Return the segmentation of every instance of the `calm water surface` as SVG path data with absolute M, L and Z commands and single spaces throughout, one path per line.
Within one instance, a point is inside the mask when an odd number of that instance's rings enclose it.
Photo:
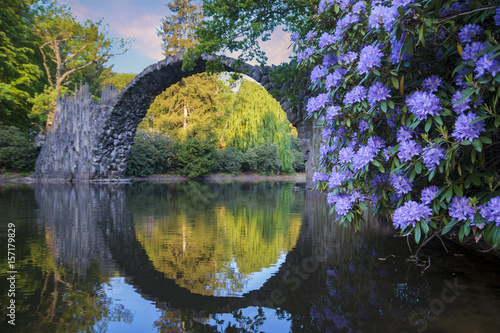
M 294 183 L 220 184 L 190 182 L 171 184 L 92 185 L 49 184 L 43 185 L 5 185 L 0 188 L 0 278 L 1 332 L 383 332 L 500 332 L 500 268 L 498 264 L 450 247 L 445 251 L 439 241 L 430 245 L 425 254 L 432 254 L 430 266 L 421 274 L 430 262 L 417 266 L 406 259 L 411 255 L 405 239 L 392 237 L 394 233 L 388 221 L 370 218 L 359 232 L 336 225 L 328 215 L 324 195 L 304 190 L 303 185 Z M 10 295 L 11 283 L 7 255 L 8 222 L 15 224 L 15 296 Z M 9 324 L 9 305 L 15 300 L 15 327 Z

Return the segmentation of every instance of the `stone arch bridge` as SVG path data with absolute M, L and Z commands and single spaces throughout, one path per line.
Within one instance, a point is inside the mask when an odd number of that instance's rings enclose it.
M 167 58 L 148 67 L 138 75 L 119 93 L 112 87 L 105 87 L 99 103 L 95 103 L 89 93 L 88 87 L 84 86 L 68 97 L 59 97 L 51 130 L 48 134 L 37 161 L 33 177 L 41 181 L 67 181 L 71 182 L 92 181 L 117 181 L 125 178 L 127 161 L 137 127 L 146 114 L 149 107 L 157 95 L 183 78 L 206 71 L 207 61 L 217 60 L 214 56 L 202 55 L 196 59 L 194 68 L 190 71 L 182 71 L 182 54 Z M 302 79 L 295 78 L 290 82 L 280 85 L 273 83 L 270 74 L 276 67 L 263 67 L 246 64 L 236 67 L 235 59 L 224 58 L 219 60 L 223 65 L 225 71 L 247 74 L 263 86 L 268 92 L 275 91 L 274 95 L 287 115 L 288 119 L 297 129 L 306 162 L 306 170 L 309 181 L 314 170 L 315 146 L 314 132 L 311 122 L 305 119 L 306 113 L 305 106 L 310 93 L 308 89 L 310 83 L 307 75 Z M 298 102 L 293 103 L 285 97 L 285 92 L 293 87 L 299 88 Z

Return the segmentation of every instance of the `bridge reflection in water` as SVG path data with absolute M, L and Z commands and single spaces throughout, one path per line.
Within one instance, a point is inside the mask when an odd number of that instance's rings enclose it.
M 403 259 L 409 254 L 404 240 L 392 238 L 392 229 L 386 229 L 387 224 L 373 219 L 359 232 L 331 223 L 324 197 L 319 193 L 306 191 L 292 183 L 228 184 L 193 183 L 112 185 L 58 184 L 33 185 L 37 204 L 36 219 L 48 249 L 44 259 L 54 281 L 64 281 L 65 290 L 78 293 L 80 298 L 92 295 L 93 309 L 82 315 L 82 305 L 72 299 L 59 305 L 47 296 L 46 307 L 43 299 L 49 287 L 40 285 L 42 297 L 36 310 L 40 318 L 28 324 L 63 331 L 61 324 L 79 320 L 86 323 L 78 331 L 105 326 L 113 332 L 112 321 L 120 321 L 133 327 L 137 310 L 115 305 L 121 301 L 108 297 L 121 281 L 132 286 L 141 297 L 152 302 L 160 313 L 149 327 L 154 331 L 214 331 L 234 326 L 247 332 L 284 330 L 293 332 L 342 331 L 356 329 L 366 332 L 386 331 L 396 327 L 410 331 L 423 326 L 412 321 L 412 315 L 419 307 L 426 306 L 442 292 L 445 278 L 451 279 L 454 268 L 443 268 L 423 281 L 414 266 Z M 463 292 L 456 304 L 446 304 L 447 314 L 459 318 L 465 301 L 473 301 L 477 291 L 469 294 Z M 490 292 L 482 313 L 495 312 L 500 295 Z M 79 309 L 73 319 L 60 317 L 54 309 L 74 306 Z M 433 326 L 445 333 L 446 321 L 434 320 Z M 460 274 L 461 283 L 469 283 L 473 273 Z M 88 281 L 97 295 L 91 292 L 76 281 Z M 378 260 L 394 253 L 402 259 Z M 485 321 L 484 328 L 489 328 L 490 321 Z M 461 320 L 457 320 L 458 325 L 467 325 Z M 69 273 L 61 277 L 63 268 Z

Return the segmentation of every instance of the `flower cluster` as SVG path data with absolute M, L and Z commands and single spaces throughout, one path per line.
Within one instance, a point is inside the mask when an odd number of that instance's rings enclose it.
M 413 228 L 417 222 L 418 222 L 422 219 L 426 219 L 430 218 L 432 214 L 432 210 L 426 205 L 422 203 L 418 203 L 414 201 L 407 201 L 403 206 L 398 208 L 394 211 L 393 220 L 393 224 L 395 228 L 399 228 L 404 229 L 411 225 Z
M 334 207 L 340 223 L 354 222 L 357 218 L 355 212 L 365 209 L 364 195 L 372 199 L 372 206 L 393 213 L 393 225 L 403 230 L 417 230 L 425 235 L 442 230 L 446 220 L 454 219 L 460 228 L 493 223 L 499 227 L 500 196 L 496 195 L 500 184 L 497 179 L 500 168 L 494 156 L 500 128 L 497 100 L 500 95 L 500 55 L 497 48 L 500 43 L 500 7 L 494 10 L 491 6 L 473 7 L 476 3 L 456 1 L 438 11 L 434 1 L 390 0 L 321 0 L 314 18 L 314 30 L 293 37 L 300 51 L 296 56 L 301 65 L 312 69 L 310 79 L 315 96 L 308 98 L 307 113 L 322 128 L 318 171 L 313 177 L 316 188 L 328 191 L 328 203 Z M 500 244 L 500 232 L 489 238 Z M 490 226 L 479 230 L 485 233 L 493 233 Z M 466 11 L 468 15 L 455 15 Z

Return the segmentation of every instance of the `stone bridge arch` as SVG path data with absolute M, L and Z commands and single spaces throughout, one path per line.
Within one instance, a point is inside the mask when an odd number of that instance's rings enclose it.
M 109 181 L 125 179 L 128 157 L 138 125 L 145 116 L 150 105 L 160 93 L 183 78 L 206 71 L 207 62 L 218 59 L 213 56 L 204 54 L 196 59 L 194 68 L 189 71 L 182 71 L 182 54 L 174 55 L 148 67 L 134 78 L 119 94 L 113 87 L 104 87 L 100 103 L 94 103 L 88 91 L 88 87 L 83 86 L 69 97 L 59 97 L 51 131 L 48 134 L 36 164 L 34 178 L 47 181 Z M 280 93 L 274 95 L 287 115 L 288 119 L 297 129 L 306 162 L 306 171 L 310 180 L 314 167 L 314 135 L 311 123 L 306 118 L 305 106 L 310 93 L 308 89 L 310 83 L 307 77 L 301 80 L 295 79 L 279 86 L 271 82 L 270 74 L 276 66 L 263 67 L 244 64 L 236 68 L 236 60 L 231 58 L 223 58 L 219 60 L 223 65 L 225 71 L 246 74 L 262 85 L 269 92 L 276 90 Z M 292 87 L 298 87 L 300 91 L 297 104 L 284 97 L 286 91 Z

